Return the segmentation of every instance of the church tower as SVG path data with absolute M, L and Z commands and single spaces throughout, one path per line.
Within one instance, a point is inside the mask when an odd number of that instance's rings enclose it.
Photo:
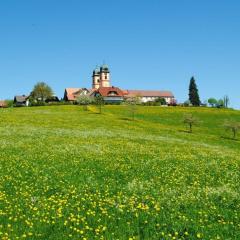
M 110 74 L 109 67 L 105 64 L 103 64 L 100 68 L 100 87 L 110 87 Z
M 101 84 L 100 73 L 100 69 L 99 67 L 95 67 L 97 68 L 93 71 L 92 80 L 92 87 L 93 89 L 97 89 L 99 88 Z

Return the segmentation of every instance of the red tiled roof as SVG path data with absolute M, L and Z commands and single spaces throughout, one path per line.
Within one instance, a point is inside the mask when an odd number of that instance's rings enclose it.
M 124 95 L 123 91 L 120 88 L 116 87 L 100 87 L 100 88 L 95 90 L 94 92 L 100 93 L 101 96 L 106 97 L 123 97 Z
M 172 92 L 168 91 L 159 91 L 153 90 L 155 91 L 147 90 L 127 90 L 126 93 L 127 91 L 126 97 L 133 97 L 137 96 L 146 97 L 165 97 L 174 98 L 174 94 L 173 96 Z
M 69 102 L 70 101 L 75 101 L 79 96 L 83 90 L 85 90 L 89 91 L 88 89 L 82 88 L 66 88 L 65 90 L 65 94 Z
M 6 101 L 0 101 L 0 107 L 7 107 L 7 105 Z

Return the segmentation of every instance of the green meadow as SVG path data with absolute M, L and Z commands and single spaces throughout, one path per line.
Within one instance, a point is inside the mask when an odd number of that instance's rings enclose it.
M 0 109 L 0 239 L 42 239 L 46 240 L 77 239 L 89 240 L 96 239 L 130 240 L 189 239 L 239 239 L 240 233 L 240 134 L 237 141 L 230 139 L 231 133 L 225 131 L 223 126 L 225 119 L 240 121 L 240 111 L 206 108 L 188 108 L 138 107 L 135 121 L 131 121 L 131 114 L 126 106 L 104 106 L 102 114 L 97 114 L 97 110 L 92 106 L 87 113 L 79 106 L 53 106 L 6 109 Z M 188 133 L 182 117 L 187 113 L 191 113 L 200 120 L 198 125 L 193 127 L 193 134 Z

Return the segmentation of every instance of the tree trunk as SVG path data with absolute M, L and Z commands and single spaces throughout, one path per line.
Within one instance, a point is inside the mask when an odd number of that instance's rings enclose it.
M 190 133 L 192 133 L 192 124 L 191 123 L 189 124 L 190 128 Z
M 233 139 L 236 139 L 236 131 L 237 130 L 233 129 Z

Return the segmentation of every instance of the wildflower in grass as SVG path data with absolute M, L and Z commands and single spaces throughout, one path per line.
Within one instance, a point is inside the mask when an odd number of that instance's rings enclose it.
M 197 233 L 197 238 L 201 238 L 201 234 L 199 233 Z
M 180 127 L 181 116 L 190 110 L 180 108 L 174 109 L 138 108 L 140 121 L 123 127 L 119 117 L 125 114 L 125 106 L 107 106 L 105 115 L 96 122 L 94 115 L 81 112 L 77 106 L 64 106 L 63 108 L 39 109 L 18 109 L 13 113 L 7 112 L 0 116 L 6 120 L 6 126 L 0 128 L 1 133 L 0 170 L 0 239 L 47 239 L 51 228 L 51 238 L 78 239 L 138 239 L 143 236 L 147 239 L 204 239 L 204 235 L 216 240 L 216 232 L 222 239 L 227 238 L 235 239 L 234 233 L 238 231 L 240 226 L 239 203 L 237 183 L 240 176 L 238 165 L 239 160 L 238 143 L 215 141 L 214 134 L 218 133 L 211 127 L 215 122 L 215 117 L 225 118 L 225 112 L 218 113 L 208 109 L 198 110 L 198 116 L 204 119 L 203 126 L 209 129 L 210 133 L 206 134 L 199 131 L 199 137 L 182 135 L 175 131 Z M 161 114 L 161 125 L 157 122 Z M 240 115 L 235 112 L 236 120 Z M 192 229 L 185 229 L 188 225 Z

